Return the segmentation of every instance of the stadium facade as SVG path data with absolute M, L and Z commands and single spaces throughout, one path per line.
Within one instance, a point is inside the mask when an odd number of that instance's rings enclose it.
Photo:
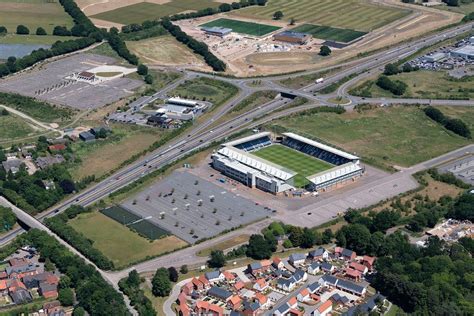
M 212 167 L 225 175 L 244 184 L 249 187 L 258 189 L 275 194 L 280 194 L 290 191 L 298 191 L 291 180 L 298 174 L 289 169 L 256 156 L 252 153 L 269 146 L 276 145 L 284 146 L 330 164 L 331 168 L 306 177 L 308 184 L 305 189 L 309 191 L 324 191 L 335 188 L 345 183 L 353 181 L 364 173 L 364 169 L 360 164 L 360 158 L 356 156 L 324 144 L 312 140 L 293 133 L 285 133 L 277 137 L 268 132 L 263 132 L 223 144 L 212 156 Z

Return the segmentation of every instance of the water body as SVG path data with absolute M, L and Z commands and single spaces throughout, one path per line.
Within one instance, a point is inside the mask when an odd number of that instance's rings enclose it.
M 6 59 L 11 56 L 17 57 L 18 58 L 23 57 L 29 54 L 34 50 L 36 50 L 42 48 L 47 49 L 51 47 L 51 45 L 31 44 L 1 44 L 0 42 L 0 59 Z

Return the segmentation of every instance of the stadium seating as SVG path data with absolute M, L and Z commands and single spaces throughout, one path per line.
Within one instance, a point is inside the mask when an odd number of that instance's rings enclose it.
M 291 138 L 287 137 L 283 140 L 282 144 L 286 146 L 314 157 L 335 165 L 341 165 L 349 162 L 350 160 L 335 154 L 322 149 Z
M 246 152 L 249 152 L 257 150 L 263 148 L 272 144 L 270 138 L 267 136 L 257 139 L 236 145 L 234 147 L 238 149 L 242 150 Z

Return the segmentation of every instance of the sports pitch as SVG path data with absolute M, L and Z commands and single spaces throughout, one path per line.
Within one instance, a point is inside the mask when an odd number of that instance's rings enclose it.
M 292 17 L 298 22 L 314 23 L 315 24 L 363 31 L 368 32 L 395 21 L 409 14 L 410 11 L 392 7 L 372 4 L 367 0 L 269 0 L 266 6 L 253 6 L 231 12 L 230 16 L 239 16 L 261 20 L 264 19 L 271 20 L 274 13 L 280 10 L 284 14 L 283 21 L 287 21 Z
M 142 2 L 112 10 L 104 12 L 92 16 L 90 17 L 122 24 L 141 23 L 146 20 L 154 20 L 163 17 L 189 11 L 197 11 L 202 9 L 218 7 L 221 3 L 211 0 L 201 0 L 197 1 L 183 0 L 172 0 L 163 4 L 147 2 Z
M 292 31 L 305 33 L 309 33 L 314 37 L 320 39 L 346 43 L 350 42 L 368 33 L 349 29 L 336 28 L 334 27 L 317 25 L 309 24 L 304 24 L 292 29 Z
M 251 153 L 254 155 L 293 171 L 298 174 L 293 179 L 293 185 L 297 187 L 303 187 L 308 183 L 307 176 L 310 176 L 333 167 L 333 165 L 321 160 L 315 158 L 292 149 L 281 145 L 272 145 Z
M 256 36 L 262 36 L 280 29 L 280 27 L 250 22 L 240 21 L 231 19 L 222 18 L 206 23 L 200 26 L 209 27 L 218 27 L 231 28 L 234 32 L 238 33 L 251 35 Z

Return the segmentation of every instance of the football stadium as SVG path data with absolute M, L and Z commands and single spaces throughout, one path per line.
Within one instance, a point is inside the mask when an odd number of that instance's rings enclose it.
M 336 188 L 348 182 L 352 182 L 363 174 L 364 169 L 360 164 L 360 158 L 356 156 L 324 144 L 312 140 L 293 133 L 283 133 L 280 137 L 267 132 L 263 132 L 223 144 L 212 156 L 212 167 L 227 176 L 244 184 L 249 187 L 258 189 L 278 195 L 291 191 L 295 192 L 303 189 L 313 192 L 321 192 Z

